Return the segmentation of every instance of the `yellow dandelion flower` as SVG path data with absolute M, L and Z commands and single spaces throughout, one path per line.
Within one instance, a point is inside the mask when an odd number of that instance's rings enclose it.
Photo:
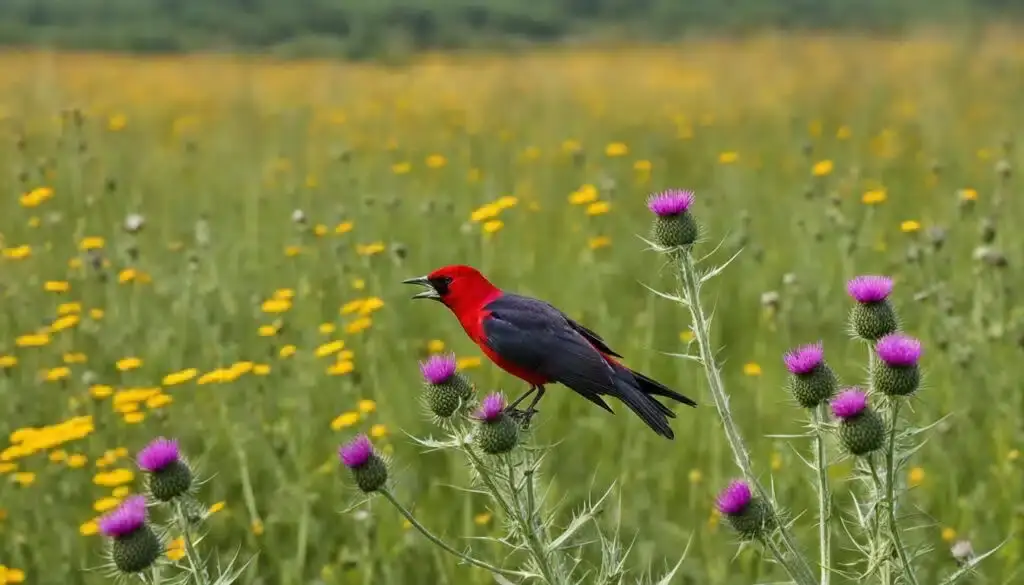
M 696 485 L 701 484 L 703 477 L 702 472 L 698 469 L 691 469 L 688 474 L 688 479 L 691 484 Z
M 259 519 L 253 519 L 250 526 L 251 532 L 256 536 L 261 536 L 264 532 L 264 526 L 263 522 Z
M 279 353 L 280 358 L 288 358 L 294 355 L 297 350 L 295 345 L 288 344 L 280 348 Z
M 597 201 L 589 205 L 586 210 L 586 214 L 592 216 L 602 215 L 607 213 L 610 211 L 611 205 L 608 201 Z
M 643 173 L 647 173 L 651 171 L 653 167 L 651 161 L 643 159 L 634 162 L 633 169 L 638 172 Z
M 885 189 L 873 189 L 865 192 L 862 196 L 861 200 L 864 205 L 875 205 L 883 203 L 887 200 L 887 193 Z
M 105 244 L 104 238 L 96 236 L 83 238 L 79 243 L 79 249 L 86 252 L 104 248 Z
M 762 369 L 760 365 L 753 362 L 748 362 L 743 367 L 743 373 L 748 376 L 760 376 L 762 373 Z
M 138 402 L 124 402 L 120 403 L 115 403 L 113 407 L 115 411 L 120 414 L 126 414 L 136 412 L 138 411 L 140 407 Z
M 976 201 L 978 197 L 978 194 L 976 190 L 972 188 L 963 188 L 958 191 L 958 195 L 961 200 L 968 201 Z
M 134 357 L 127 357 L 116 361 L 116 368 L 122 372 L 132 371 L 141 367 L 143 362 L 140 358 Z
M 89 314 L 90 318 L 97 321 L 103 319 L 105 313 L 103 309 L 95 308 L 89 310 Z
M 166 375 L 162 380 L 162 385 L 167 386 L 175 386 L 190 381 L 198 375 L 198 370 L 195 368 L 189 368 Z
M 343 350 L 337 354 L 337 362 L 346 361 L 350 361 L 354 359 L 354 353 L 350 350 Z
M 776 452 L 772 452 L 770 462 L 770 466 L 773 471 L 780 471 L 783 467 L 784 462 L 781 453 Z
M 63 355 L 63 361 L 67 364 L 79 364 L 87 362 L 87 357 L 84 353 L 78 352 L 68 352 Z
M 21 245 L 16 247 L 4 248 L 2 251 L 4 257 L 13 260 L 22 260 L 31 256 L 32 252 L 31 246 L 27 245 Z
M 446 158 L 442 155 L 438 154 L 431 154 L 425 159 L 426 164 L 429 168 L 436 169 L 442 168 L 446 166 L 447 162 Z
M 223 501 L 218 501 L 210 506 L 207 512 L 208 515 L 212 515 L 223 510 L 227 504 Z
M 501 197 L 493 203 L 498 208 L 502 210 L 511 208 L 516 206 L 519 202 L 519 198 L 511 195 L 507 195 Z
M 465 357 L 457 359 L 457 368 L 461 370 L 465 370 L 474 368 L 479 367 L 482 363 L 482 359 L 479 357 Z
M 126 284 L 134 281 L 139 277 L 139 273 L 136 269 L 132 268 L 125 268 L 119 272 L 118 279 L 119 283 Z
M 1006 456 L 1007 460 L 1011 462 L 1015 461 L 1020 458 L 1021 452 L 1017 449 L 1011 449 Z
M 386 437 L 388 433 L 387 427 L 383 424 L 378 423 L 372 426 L 369 433 L 372 438 L 376 439 L 380 439 Z
M 291 308 L 292 304 L 289 299 L 281 299 L 273 298 L 265 301 L 261 304 L 261 309 L 264 313 L 271 314 L 278 314 L 286 312 Z
M 719 164 L 727 165 L 728 164 L 732 164 L 738 161 L 740 157 L 738 152 L 732 151 L 726 151 L 719 154 L 718 159 Z
M 107 126 L 109 131 L 114 132 L 119 132 L 127 126 L 127 117 L 123 114 L 118 113 L 109 117 Z
M 367 317 L 361 317 L 346 325 L 345 329 L 348 334 L 355 334 L 371 327 L 372 323 L 371 319 Z
M 358 423 L 360 419 L 360 414 L 357 412 L 350 411 L 343 413 L 334 419 L 333 419 L 330 425 L 331 429 L 335 431 L 350 427 Z
M 682 342 L 687 343 L 692 342 L 695 338 L 695 333 L 692 329 L 688 329 L 679 333 L 679 337 Z
M 276 289 L 271 298 L 278 299 L 292 300 L 295 296 L 295 289 L 287 288 Z
M 357 254 L 363 256 L 371 256 L 379 254 L 385 251 L 386 247 L 383 242 L 376 242 L 368 244 L 359 244 L 356 248 Z
M 944 527 L 941 532 L 941 536 L 942 540 L 948 543 L 952 542 L 956 539 L 957 535 L 956 531 L 952 528 L 948 527 Z
M 478 208 L 471 213 L 470 218 L 471 221 L 477 223 L 486 221 L 494 218 L 499 215 L 502 209 L 501 207 L 494 203 L 488 203 Z
M 908 473 L 908 484 L 912 487 L 918 487 L 924 483 L 926 476 L 925 470 L 921 467 L 913 467 Z
M 919 231 L 921 227 L 920 221 L 912 220 L 906 220 L 900 223 L 900 230 L 905 233 L 914 233 Z
M 334 232 L 339 235 L 350 232 L 354 226 L 353 222 L 349 221 L 340 223 L 334 227 Z
M 599 198 L 599 193 L 596 187 L 590 184 L 585 184 L 576 191 L 570 194 L 568 198 L 569 203 L 576 205 L 583 205 L 595 202 Z
M 371 399 L 361 399 L 357 404 L 357 408 L 361 413 L 366 414 L 374 412 L 376 409 L 376 402 Z
M 354 371 L 354 365 L 353 361 L 343 360 L 335 363 L 328 367 L 327 372 L 330 375 L 344 375 Z
M 69 468 L 75 469 L 84 467 L 88 463 L 88 459 L 85 455 L 79 454 L 74 454 L 69 456 L 66 463 Z
M 836 138 L 840 140 L 845 140 L 850 138 L 852 134 L 852 131 L 850 127 L 846 125 L 841 125 L 837 130 L 836 134 Z
M 44 284 L 44 290 L 48 292 L 62 293 L 70 291 L 70 284 L 66 281 L 46 281 Z
M 113 497 L 122 499 L 130 495 L 132 491 L 130 486 L 119 486 L 112 491 L 112 495 Z
M 606 145 L 605 152 L 606 156 L 611 157 L 618 157 L 625 156 L 629 151 L 628 147 L 625 143 L 619 142 L 613 142 Z
M 175 562 L 182 559 L 186 555 L 183 538 L 180 537 L 173 540 L 169 543 L 165 553 L 167 558 L 173 562 Z
M 324 322 L 318 326 L 318 330 L 321 334 L 328 335 L 334 333 L 336 329 L 335 323 Z
M 301 254 L 303 250 L 301 246 L 295 245 L 290 245 L 285 248 L 284 252 L 287 257 L 295 257 Z
M 0 369 L 7 369 L 12 368 L 17 365 L 18 361 L 17 357 L 9 355 L 0 355 Z
M 346 315 L 354 313 L 360 311 L 365 301 L 364 299 L 357 299 L 346 303 L 340 308 L 339 313 L 342 315 Z
M 222 368 L 217 368 L 201 375 L 196 382 L 197 385 L 205 385 L 223 382 L 227 380 L 228 371 Z
M 488 234 L 492 234 L 497 232 L 501 230 L 504 226 L 504 222 L 498 219 L 494 219 L 488 221 L 483 224 L 483 229 L 484 233 Z
M 12 474 L 12 481 L 22 486 L 28 486 L 34 483 L 36 479 L 36 474 L 32 472 L 20 472 Z
M 360 278 L 353 279 L 351 284 L 353 289 L 357 291 L 365 289 L 366 284 L 364 279 Z
M 822 160 L 815 163 L 812 168 L 812 175 L 816 177 L 824 177 L 829 175 L 832 173 L 834 166 L 832 160 Z
M 611 246 L 611 239 L 606 236 L 598 236 L 592 237 L 588 240 L 588 246 L 591 250 L 595 250 L 605 248 Z
M 444 351 L 445 347 L 445 343 L 441 340 L 437 339 L 434 339 L 427 342 L 427 351 L 430 353 L 440 353 Z
M 492 512 L 487 511 L 476 514 L 473 519 L 475 524 L 482 526 L 489 524 L 492 518 Z
M 110 510 L 116 507 L 120 504 L 120 499 L 113 497 L 105 497 L 94 502 L 93 509 L 97 512 L 102 513 Z
M 90 536 L 98 534 L 99 530 L 98 523 L 94 520 L 90 520 L 80 525 L 79 530 L 80 535 L 85 536 Z
M 342 350 L 344 346 L 344 341 L 340 340 L 336 340 L 321 345 L 315 349 L 315 355 L 318 357 L 327 357 Z
M 276 325 L 263 325 L 258 328 L 258 335 L 261 337 L 271 337 L 276 336 L 279 332 L 279 327 Z
M 144 412 L 139 411 L 127 413 L 123 415 L 123 421 L 127 424 L 137 424 L 143 422 L 146 416 Z
M 82 320 L 78 314 L 69 314 L 56 319 L 50 327 L 53 332 L 57 332 L 65 330 L 75 326 Z
M 49 461 L 55 463 L 60 463 L 66 461 L 68 456 L 67 452 L 62 449 L 58 449 L 51 452 L 48 456 Z
M 253 374 L 259 376 L 264 376 L 268 375 L 271 371 L 271 367 L 267 364 L 260 363 L 253 365 Z
M 0 463 L 0 474 L 9 473 L 17 469 L 17 464 L 9 462 Z
M 59 316 L 80 313 L 81 311 L 81 304 L 78 302 L 67 302 L 59 304 L 57 312 Z
M 370 297 L 365 299 L 359 309 L 359 313 L 362 315 L 368 315 L 384 307 L 385 304 L 383 300 L 378 297 Z
M 15 339 L 15 344 L 19 347 L 38 347 L 47 345 L 50 340 L 49 334 L 41 333 L 29 334 L 20 336 Z
M 173 403 L 173 397 L 166 394 L 158 394 L 146 400 L 146 405 L 147 409 L 154 410 L 164 407 Z
M 92 397 L 97 399 L 101 399 L 109 397 L 114 393 L 114 389 L 108 385 L 97 384 L 99 385 L 94 385 L 89 388 L 89 392 Z
M 70 368 L 64 366 L 53 368 L 44 373 L 44 377 L 46 381 L 57 381 L 69 379 L 71 373 Z

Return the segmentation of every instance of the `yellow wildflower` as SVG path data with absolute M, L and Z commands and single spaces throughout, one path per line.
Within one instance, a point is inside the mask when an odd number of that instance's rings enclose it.
M 426 164 L 429 168 L 436 169 L 442 168 L 446 166 L 447 162 L 446 158 L 442 155 L 438 154 L 430 154 L 426 159 Z
M 79 243 L 79 249 L 83 251 L 89 251 L 101 249 L 105 246 L 105 240 L 101 237 L 93 236 L 83 238 Z
M 611 246 L 611 239 L 606 236 L 597 236 L 589 239 L 588 242 L 588 246 L 591 250 L 595 250 Z
M 142 365 L 142 359 L 135 357 L 127 357 L 116 361 L 116 367 L 119 371 L 124 372 L 131 371 L 140 368 Z
M 208 515 L 212 515 L 224 509 L 226 505 L 224 501 L 218 501 L 210 506 L 207 512 Z
M 34 483 L 36 479 L 36 474 L 32 472 L 20 472 L 12 474 L 12 481 L 22 486 L 28 486 Z
M 27 245 L 21 245 L 16 247 L 4 248 L 2 252 L 4 257 L 13 260 L 21 260 L 30 257 L 32 252 L 31 246 Z
M 442 340 L 434 339 L 427 342 L 427 351 L 430 353 L 440 353 L 444 351 L 445 347 L 445 344 Z
M 911 487 L 917 487 L 923 484 L 926 476 L 925 470 L 921 467 L 913 467 L 908 474 L 908 482 Z
M 920 230 L 921 226 L 920 222 L 913 220 L 906 220 L 900 223 L 900 227 L 901 231 L 905 233 L 914 233 Z
M 327 372 L 330 375 L 344 375 L 354 371 L 354 362 L 346 360 L 340 360 L 328 367 Z
M 484 233 L 491 234 L 495 233 L 501 230 L 504 226 L 504 221 L 497 219 L 493 219 L 495 220 L 490 220 L 483 224 L 483 229 Z
M 493 219 L 501 212 L 502 208 L 495 203 L 488 203 L 473 211 L 470 216 L 470 220 L 477 223 Z
M 0 355 L 0 369 L 6 369 L 11 368 L 17 365 L 18 361 L 17 357 L 10 355 Z
M 887 193 L 885 189 L 874 189 L 868 191 L 863 194 L 861 199 L 863 204 L 868 205 L 876 205 L 885 202 L 887 198 Z
M 87 362 L 87 357 L 84 353 L 78 352 L 68 352 L 63 355 L 63 359 L 66 364 L 78 364 Z
M 154 410 L 161 408 L 170 404 L 173 402 L 173 397 L 166 394 L 158 394 L 146 400 L 146 405 L 147 409 Z
M 629 151 L 628 147 L 625 143 L 619 142 L 613 142 L 606 145 L 605 152 L 606 156 L 611 157 L 618 157 L 625 156 Z
M 50 327 L 53 332 L 57 332 L 65 330 L 75 326 L 80 322 L 80 316 L 77 314 L 68 314 L 56 319 Z
M 53 292 L 62 293 L 66 292 L 70 290 L 70 284 L 66 281 L 46 281 L 44 284 L 44 290 L 48 292 Z
M 79 529 L 79 533 L 83 536 L 91 536 L 97 534 L 99 530 L 97 522 L 94 520 L 90 520 L 80 525 Z
M 750 376 L 760 376 L 762 372 L 762 368 L 759 364 L 752 362 L 748 362 L 743 367 L 743 371 L 745 375 Z
M 589 205 L 586 210 L 586 214 L 592 216 L 601 215 L 606 213 L 610 210 L 611 206 L 610 202 L 604 201 L 597 201 Z
M 359 244 L 356 248 L 357 254 L 363 256 L 370 256 L 382 253 L 387 248 L 383 242 L 375 242 L 368 244 Z
M 597 188 L 590 184 L 585 184 L 576 191 L 570 194 L 568 199 L 571 204 L 578 205 L 590 204 L 598 199 L 599 195 Z
M 487 525 L 491 521 L 492 517 L 492 512 L 487 511 L 476 514 L 473 519 L 474 523 L 481 526 Z
M 360 418 L 360 414 L 357 412 L 350 411 L 343 413 L 334 419 L 333 419 L 330 425 L 332 430 L 336 431 L 353 426 L 359 422 Z
M 343 234 L 351 231 L 354 225 L 352 221 L 347 221 L 338 224 L 334 230 L 335 234 Z
M 265 301 L 261 304 L 261 309 L 264 313 L 273 314 L 278 314 L 286 312 L 291 308 L 292 304 L 289 299 L 281 299 L 273 298 Z
M 315 349 L 315 355 L 318 357 L 327 357 L 342 350 L 344 346 L 344 341 L 340 340 L 336 340 L 321 345 Z
M 270 374 L 271 368 L 269 364 L 254 364 L 253 369 L 253 375 L 264 376 Z
M 388 433 L 387 427 L 383 424 L 374 424 L 371 428 L 369 433 L 371 437 L 375 439 L 379 439 L 385 437 Z
M 116 507 L 120 504 L 120 500 L 118 498 L 110 497 L 105 497 L 94 502 L 93 508 L 96 512 L 103 513 Z
M 739 153 L 734 151 L 727 151 L 719 154 L 718 159 L 718 163 L 725 165 L 734 163 L 739 160 Z
M 466 357 L 457 359 L 457 368 L 461 370 L 471 369 L 478 367 L 482 364 L 482 359 L 479 357 Z
M 976 190 L 972 188 L 964 188 L 959 190 L 958 194 L 960 199 L 966 201 L 974 201 L 978 199 L 978 194 Z
M 287 358 L 293 356 L 296 352 L 296 346 L 289 344 L 280 348 L 279 353 L 280 358 Z
M 350 334 L 354 334 L 369 328 L 372 324 L 372 320 L 367 317 L 362 317 L 353 321 L 346 326 L 346 332 Z
M 61 303 L 58 307 L 58 315 L 62 316 L 75 313 L 81 313 L 81 304 L 78 302 L 67 302 L 65 303 Z
M 812 175 L 816 177 L 824 177 L 830 175 L 833 170 L 833 162 L 827 159 L 819 161 L 812 166 Z
M 949 527 L 944 527 L 941 532 L 941 537 L 944 542 L 950 543 L 956 539 L 957 534 L 954 529 Z
M 376 402 L 371 399 L 362 399 L 357 402 L 357 407 L 360 412 L 366 414 L 374 412 L 376 409 Z
M 384 301 L 378 297 L 370 297 L 365 299 L 360 307 L 359 312 L 362 315 L 368 315 L 384 307 Z
M 127 424 L 136 424 L 140 423 L 144 420 L 146 416 L 144 412 L 131 412 L 123 415 L 123 421 Z
M 111 386 L 107 385 L 97 384 L 99 385 L 94 385 L 89 388 L 89 392 L 92 397 L 97 399 L 101 399 L 106 398 L 112 395 L 114 391 Z
M 38 347 L 47 345 L 50 340 L 49 335 L 42 333 L 38 333 L 36 334 L 29 334 L 20 336 L 15 339 L 15 344 L 19 347 Z
M 174 562 L 182 559 L 185 555 L 184 541 L 182 537 L 174 539 L 169 543 L 165 553 L 168 559 Z
M 334 323 L 325 322 L 319 325 L 318 330 L 321 334 L 329 335 L 335 332 L 336 328 Z
M 44 377 L 46 381 L 56 381 L 65 380 L 70 377 L 70 368 L 64 366 L 53 368 L 45 372 Z
M 274 325 L 263 325 L 258 328 L 258 335 L 262 337 L 271 337 L 277 335 L 279 332 L 279 328 L 276 324 Z
M 172 386 L 184 383 L 196 377 L 198 373 L 197 368 L 189 368 L 166 375 L 162 381 L 162 385 L 167 386 Z

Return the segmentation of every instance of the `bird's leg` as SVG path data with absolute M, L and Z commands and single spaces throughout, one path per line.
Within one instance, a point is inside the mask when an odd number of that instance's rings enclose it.
M 525 412 L 527 416 L 527 421 L 534 414 L 538 412 L 535 407 L 539 402 L 545 393 L 545 388 L 541 385 L 536 387 L 536 393 L 533 399 L 528 407 Z
M 531 386 L 529 390 L 519 397 L 506 407 L 506 410 L 510 412 L 516 410 L 516 407 L 524 400 L 540 388 L 539 386 Z M 535 404 L 535 400 L 531 405 L 531 407 Z
M 535 386 L 530 392 L 537 391 L 526 410 L 518 410 L 516 409 L 508 410 L 509 414 L 520 424 L 523 429 L 528 429 L 532 418 L 538 411 L 536 407 L 545 392 L 544 386 Z

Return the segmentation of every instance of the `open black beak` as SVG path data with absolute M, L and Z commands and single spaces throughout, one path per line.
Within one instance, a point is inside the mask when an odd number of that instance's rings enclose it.
M 413 284 L 422 286 L 428 288 L 425 290 L 412 296 L 412 299 L 440 299 L 440 296 L 427 276 L 423 276 L 421 277 L 412 278 L 402 281 L 404 284 Z

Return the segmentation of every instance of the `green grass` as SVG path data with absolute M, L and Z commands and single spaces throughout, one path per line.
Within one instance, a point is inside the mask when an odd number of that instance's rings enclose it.
M 486 503 L 449 488 L 469 477 L 459 460 L 420 452 L 402 433 L 427 434 L 432 429 L 420 407 L 418 361 L 435 338 L 464 358 L 481 355 L 442 305 L 411 301 L 402 280 L 454 262 L 475 265 L 504 289 L 544 298 L 603 335 L 634 367 L 699 400 L 700 408 L 679 410 L 674 443 L 658 438 L 619 404 L 613 417 L 560 387 L 552 387 L 536 420 L 538 442 L 560 442 L 546 463 L 551 496 L 570 508 L 615 481 L 621 502 L 608 521 L 619 521 L 636 569 L 673 563 L 691 537 L 694 543 L 678 582 L 723 584 L 777 581 L 782 577 L 749 549 L 737 555 L 732 535 L 711 516 L 714 493 L 737 473 L 697 365 L 664 355 L 685 350 L 686 313 L 642 287 L 671 288 L 673 272 L 635 236 L 648 234 L 647 193 L 667 187 L 693 188 L 706 241 L 699 247 L 721 262 L 743 247 L 742 255 L 704 293 L 715 308 L 714 334 L 735 413 L 755 456 L 757 473 L 799 519 L 797 536 L 813 559 L 815 542 L 813 477 L 795 453 L 809 456 L 811 443 L 764 438 L 799 430 L 803 415 L 788 402 L 781 354 L 794 345 L 823 339 L 829 361 L 848 385 L 864 379 L 865 351 L 847 335 L 845 279 L 864 272 L 896 276 L 894 300 L 906 330 L 925 342 L 926 386 L 913 402 L 912 420 L 922 425 L 949 414 L 916 458 L 924 479 L 907 497 L 927 526 L 912 537 L 935 547 L 920 577 L 930 584 L 954 567 L 941 533 L 947 527 L 982 550 L 1012 539 L 983 569 L 990 583 L 1014 583 L 1022 562 L 1024 397 L 1019 388 L 1024 316 L 1017 307 L 1022 243 L 1013 219 L 1023 213 L 1018 175 L 1003 179 L 993 170 L 1002 159 L 1016 172 L 1024 163 L 1011 141 L 1021 123 L 1018 43 L 993 43 L 987 52 L 821 39 L 614 55 L 548 55 L 517 61 L 446 62 L 390 72 L 328 64 L 277 65 L 203 58 L 123 61 L 97 56 L 22 57 L 20 74 L 7 74 L 0 118 L 0 230 L 5 250 L 31 245 L 30 258 L 0 258 L 0 355 L 18 359 L 0 374 L 0 435 L 92 415 L 94 430 L 83 438 L 17 458 L 0 477 L 0 564 L 25 570 L 28 583 L 99 583 L 103 577 L 79 569 L 101 565 L 101 537 L 78 534 L 110 489 L 92 483 L 97 472 L 135 467 L 128 457 L 99 469 L 104 452 L 122 447 L 132 454 L 155 435 L 176 436 L 210 480 L 200 491 L 202 501 L 227 505 L 210 519 L 210 546 L 260 555 L 245 583 L 490 583 L 489 577 L 432 549 L 382 501 L 342 514 L 358 496 L 334 457 L 339 442 L 383 424 L 398 494 L 427 526 L 449 538 L 500 534 L 500 521 L 476 522 Z M 173 402 L 130 424 L 89 386 L 159 387 L 165 374 L 193 367 L 202 373 L 244 361 L 270 365 L 269 375 L 243 374 L 233 382 L 165 387 Z M 81 322 L 36 348 L 16 347 L 16 337 L 48 327 L 64 302 L 81 302 Z M 971 259 L 983 222 L 992 221 L 1009 266 L 1001 269 Z M 344 303 L 371 296 L 384 301 L 365 332 L 345 333 Z M 510 194 L 519 202 L 500 213 L 504 227 L 488 237 L 469 217 L 475 208 Z M 339 377 L 325 373 L 333 358 L 314 357 L 317 346 L 343 338 L 356 369 Z M 524 385 L 487 363 L 466 371 L 480 389 L 526 390 Z M 593 217 L 567 198 L 584 184 L 594 184 L 612 211 Z M 334 432 L 330 422 L 365 398 L 377 403 L 356 425 Z M 292 309 L 279 316 L 262 314 L 260 304 L 284 287 L 295 291 Z M 73 352 L 86 354 L 63 382 L 39 378 Z M 100 271 L 78 247 L 88 236 L 105 237 Z M 36 208 L 20 206 L 19 195 L 45 185 L 55 194 Z M 82 469 L 48 459 L 57 448 L 90 459 Z M 145 215 L 145 228 L 135 237 L 120 228 L 128 213 Z M 152 282 L 118 283 L 126 267 L 148 274 Z M 114 364 L 129 355 L 143 359 L 141 369 L 119 373 Z M 885 203 L 862 205 L 863 192 L 885 187 Z M 836 463 L 831 475 L 841 495 L 849 463 Z M 941 250 L 927 242 L 930 227 L 948 230 Z M 768 312 L 760 301 L 769 290 L 779 294 L 779 309 Z M 814 162 L 833 160 L 831 175 L 811 177 Z M 279 317 L 285 327 L 273 338 L 256 333 Z M 476 556 L 501 563 L 500 551 L 481 544 Z M 435 152 L 447 157 L 444 168 L 428 169 L 424 159 Z M 69 281 L 67 293 L 44 292 L 45 281 Z M 358 244 L 384 243 L 380 254 L 358 255 Z M 628 144 L 627 156 L 605 156 L 611 142 Z M 976 189 L 977 202 L 963 206 L 959 191 Z M 600 235 L 612 245 L 592 251 L 587 242 Z M 921 221 L 918 233 L 901 233 L 905 220 Z M 36 473 L 31 485 L 19 486 L 17 472 Z M 299 348 L 291 359 L 277 356 L 285 343 Z M 303 228 L 290 220 L 297 208 L 309 219 Z M 722 152 L 740 153 L 732 165 L 718 162 Z M 651 173 L 633 170 L 637 160 L 651 161 Z M 565 140 L 579 141 L 579 156 L 566 151 Z M 336 235 L 335 226 L 348 220 L 354 229 Z M 67 107 L 85 112 L 79 124 Z

